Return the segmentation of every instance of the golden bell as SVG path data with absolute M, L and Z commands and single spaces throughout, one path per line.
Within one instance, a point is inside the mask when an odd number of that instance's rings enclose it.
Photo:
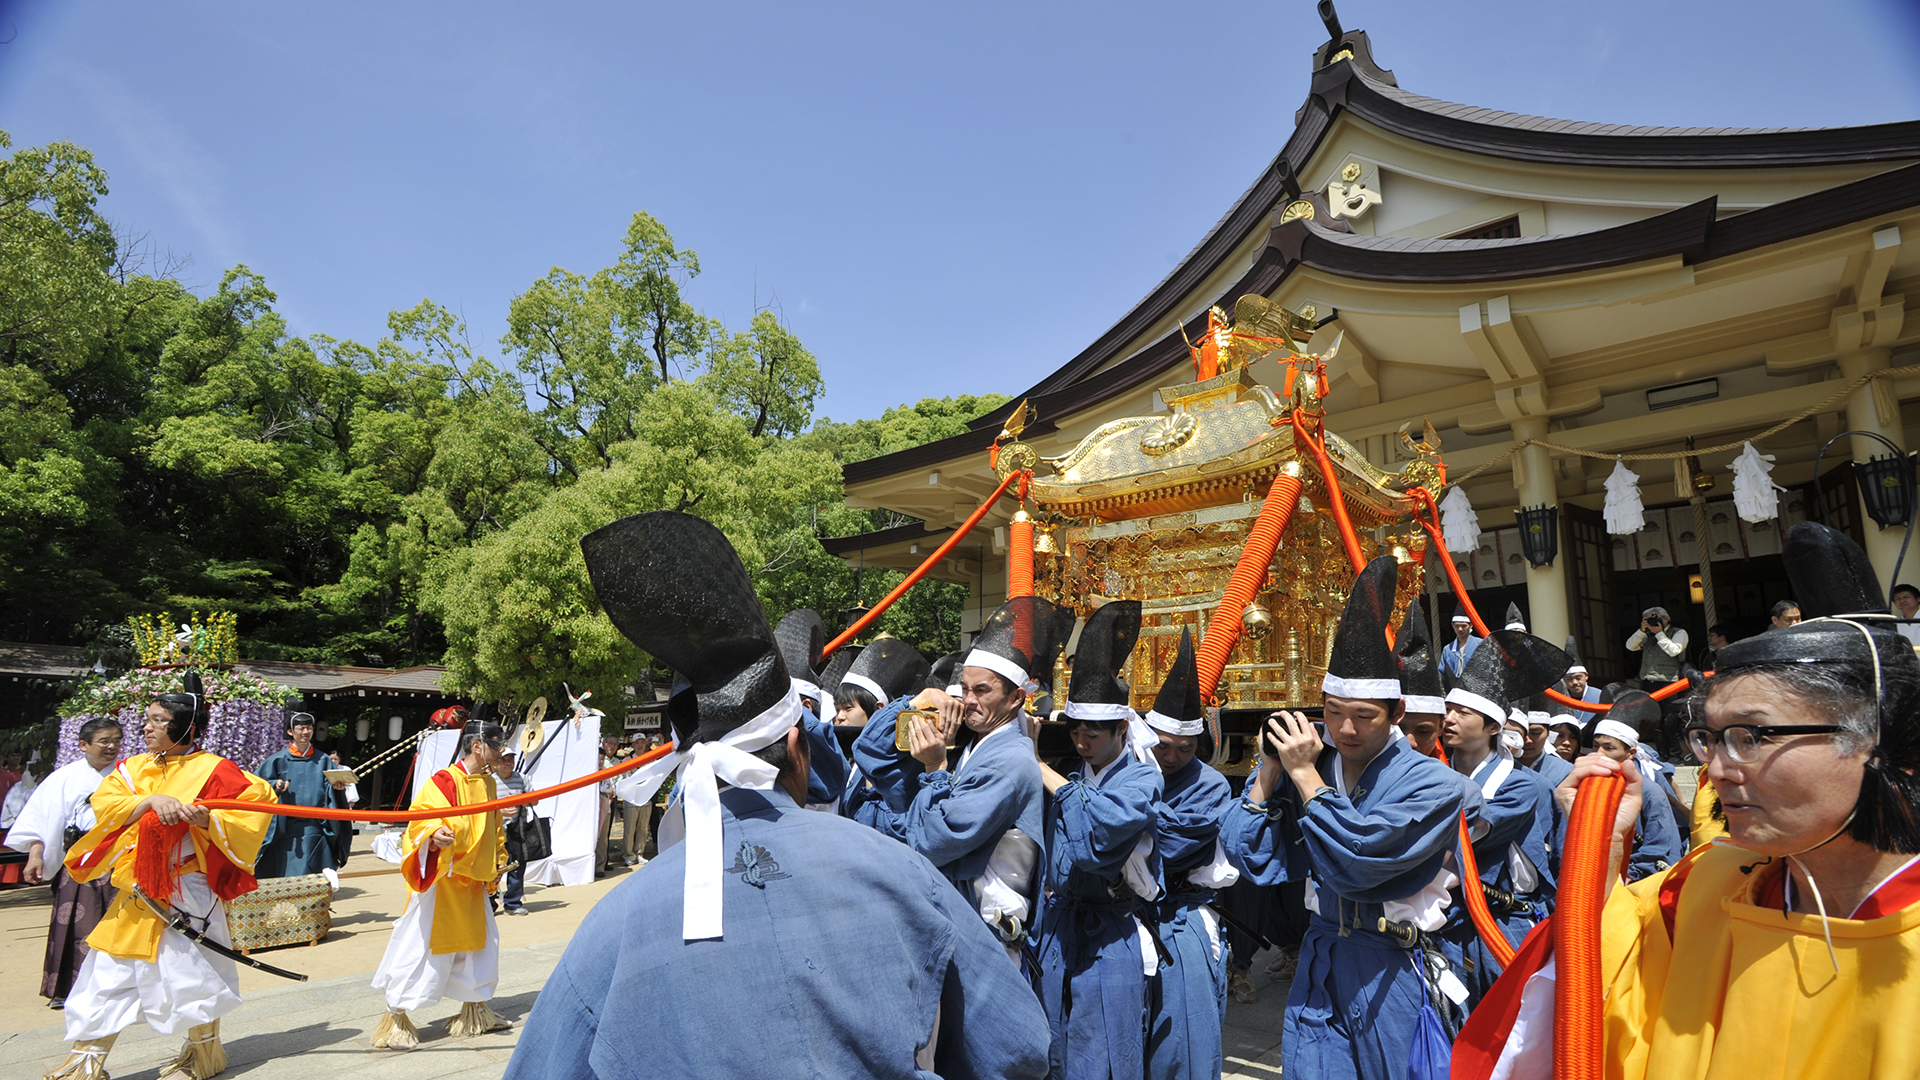
M 1033 549 L 1035 553 L 1047 555 L 1058 555 L 1060 551 L 1052 529 L 1043 527 L 1036 530 L 1036 536 Z
M 1271 632 L 1273 619 L 1272 614 L 1268 608 L 1256 601 L 1247 604 L 1240 615 L 1244 632 L 1249 639 L 1256 641 L 1264 639 Z

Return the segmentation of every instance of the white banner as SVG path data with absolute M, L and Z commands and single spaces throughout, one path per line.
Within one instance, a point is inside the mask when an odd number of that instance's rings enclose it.
M 528 885 L 581 885 L 593 882 L 600 798 L 598 785 L 591 785 L 543 800 L 529 807 L 537 816 L 549 820 L 553 857 L 533 862 L 526 868 L 525 881 Z M 550 787 L 598 770 L 600 732 L 597 717 L 580 720 L 549 718 L 545 725 L 550 743 L 526 777 L 530 790 Z

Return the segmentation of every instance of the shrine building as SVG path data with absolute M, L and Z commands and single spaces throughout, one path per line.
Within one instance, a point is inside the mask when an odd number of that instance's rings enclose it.
M 824 543 L 852 565 L 915 568 L 996 488 L 988 452 L 1015 402 L 1026 399 L 1036 419 L 1020 437 L 1044 458 L 1062 456 L 1110 421 L 1168 412 L 1158 390 L 1194 379 L 1188 343 L 1207 332 L 1209 310 L 1255 293 L 1309 319 L 1313 337 L 1299 351 L 1332 355 L 1324 426 L 1388 473 L 1407 464 L 1427 418 L 1439 436 L 1441 456 L 1484 530 L 1476 550 L 1450 556 L 1490 623 L 1516 601 L 1532 631 L 1554 642 L 1572 634 L 1598 683 L 1632 674 L 1623 645 L 1647 605 L 1663 604 L 1699 646 L 1714 623 L 1742 637 L 1763 630 L 1770 605 L 1788 595 L 1779 537 L 1795 521 L 1819 517 L 1862 542 L 1885 581 L 1892 577 L 1907 529 L 1885 506 L 1865 503 L 1856 470 L 1876 493 L 1898 490 L 1890 449 L 1920 447 L 1920 372 L 1862 381 L 1872 371 L 1920 364 L 1920 319 L 1906 320 L 1907 296 L 1920 305 L 1920 121 L 1819 129 L 1655 128 L 1542 118 L 1435 100 L 1400 87 L 1361 31 L 1345 30 L 1323 2 L 1329 37 L 1312 55 L 1312 87 L 1276 157 L 1179 265 L 1109 329 L 1032 386 L 981 388 L 1013 392 L 1013 401 L 953 438 L 844 466 L 848 505 L 894 510 L 924 523 Z M 1006 499 L 933 573 L 972 588 L 962 629 L 974 629 L 1006 596 L 1006 526 L 1014 504 Z M 1729 467 L 1746 439 L 1771 458 L 1780 498 L 1778 518 L 1749 523 L 1735 512 Z M 1670 454 L 1623 463 L 1639 476 L 1646 528 L 1613 536 L 1602 515 L 1613 458 L 1581 454 Z M 1533 566 L 1517 523 L 1551 521 L 1551 562 Z M 1455 608 L 1430 550 L 1428 579 L 1443 621 Z M 1285 369 L 1268 358 L 1247 367 L 1253 380 L 1278 390 Z M 1899 580 L 1920 582 L 1920 545 L 1906 553 Z

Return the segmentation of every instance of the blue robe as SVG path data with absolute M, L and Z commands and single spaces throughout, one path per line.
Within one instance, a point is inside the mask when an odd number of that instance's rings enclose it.
M 1172 956 L 1172 965 L 1161 970 L 1148 1026 L 1148 1075 L 1156 1080 L 1203 1080 L 1220 1077 L 1223 1066 L 1222 1027 L 1225 1013 L 1229 960 L 1223 930 L 1203 908 L 1216 897 L 1216 890 L 1191 884 L 1188 875 L 1211 864 L 1226 810 L 1233 801 L 1226 777 L 1195 757 L 1178 771 L 1164 777 L 1164 793 L 1154 807 L 1155 848 L 1161 862 L 1162 900 L 1157 904 L 1158 934 Z
M 594 907 L 535 1001 L 505 1074 L 514 1080 L 650 1077 L 726 1080 L 761 1076 L 919 1078 L 914 1057 L 940 1024 L 933 1066 L 942 1078 L 1043 1077 L 1048 1034 L 1044 1014 L 998 942 L 925 859 L 841 817 L 802 810 L 784 791 L 722 790 L 724 874 L 724 938 L 686 943 L 681 937 L 686 844 L 677 844 L 622 882 Z
M 1051 1080 L 1104 1080 L 1145 1076 L 1147 985 L 1136 916 L 1151 920 L 1152 907 L 1129 894 L 1115 898 L 1125 865 L 1141 835 L 1152 827 L 1154 806 L 1163 791 L 1161 773 L 1124 750 L 1097 781 L 1083 762 L 1047 801 L 1047 900 L 1037 927 L 1036 950 L 1041 971 L 1041 999 L 1052 1030 Z
M 1551 796 L 1540 775 L 1517 762 L 1490 798 L 1486 796 L 1477 820 L 1485 825 L 1484 831 L 1476 826 L 1473 847 L 1481 882 L 1528 904 L 1525 910 L 1503 912 L 1494 904 L 1494 916 L 1509 944 L 1516 947 L 1547 910 L 1541 900 L 1554 895 L 1555 881 L 1548 849 L 1554 835 Z M 1464 885 L 1455 887 L 1441 936 L 1445 953 L 1468 990 L 1468 1008 L 1475 1006 L 1497 978 L 1501 969 L 1482 942 L 1464 903 Z M 1515 846 L 1534 869 L 1536 879 L 1532 888 L 1522 890 L 1513 853 Z M 1475 777 L 1462 779 L 1477 791 L 1502 759 L 1494 755 L 1483 761 Z
M 1318 772 L 1335 790 L 1318 795 L 1303 812 L 1295 786 L 1286 779 L 1267 806 L 1240 801 L 1227 808 L 1221 838 L 1234 865 L 1258 884 L 1274 885 L 1312 875 L 1317 895 L 1283 1020 L 1283 1073 L 1294 1078 L 1396 1080 L 1406 1076 L 1417 1020 L 1428 999 L 1416 954 L 1378 930 L 1383 901 L 1408 899 L 1433 882 L 1457 842 L 1460 813 L 1479 814 L 1480 794 L 1437 759 L 1423 756 L 1402 739 L 1394 739 L 1364 768 L 1350 796 L 1338 794 L 1335 776 L 1342 759 L 1331 747 L 1319 757 Z
M 1686 851 L 1686 836 L 1681 831 L 1671 808 L 1658 790 L 1647 784 L 1635 829 L 1634 845 L 1626 869 L 1628 882 L 1637 881 L 1677 864 Z M 1560 854 L 1564 846 L 1567 822 L 1555 803 L 1552 816 L 1552 862 L 1557 879 Z M 1555 786 L 1571 772 L 1573 766 L 1562 761 L 1557 767 L 1551 766 L 1543 756 L 1541 778 Z
M 979 742 L 954 771 L 934 770 L 919 776 L 919 788 L 902 818 L 907 844 L 928 859 L 971 900 L 976 900 L 970 884 L 984 872 L 996 846 L 1009 829 L 1019 828 L 1037 845 L 1045 843 L 1044 792 L 1033 744 L 1021 730 L 1017 720 L 1011 720 Z
M 1583 691 L 1580 700 L 1590 703 L 1600 703 L 1602 699 L 1602 692 L 1600 688 L 1590 685 Z M 1575 709 L 1572 713 L 1581 724 L 1585 724 L 1598 714 L 1594 711 Z
M 332 846 L 335 832 L 334 823 L 328 820 L 274 816 L 255 863 L 256 878 L 274 878 L 318 874 L 323 869 L 338 869 Z M 286 780 L 289 788 L 275 793 L 281 804 L 315 807 L 345 807 L 344 794 L 324 778 L 323 771 L 334 766 L 329 756 L 311 747 L 307 756 L 295 755 L 290 748 L 284 748 L 266 758 L 254 773 L 270 783 Z
M 1465 665 L 1484 639 L 1470 634 L 1463 646 L 1458 640 L 1449 641 L 1442 647 L 1440 665 L 1442 673 L 1458 680 L 1463 672 Z
M 852 758 L 864 788 L 852 802 L 849 817 L 901 842 L 906 840 L 904 814 L 918 792 L 924 767 L 907 753 L 895 749 L 897 716 L 912 700 L 904 696 L 882 706 L 868 721 L 853 745 Z
M 810 768 L 807 798 L 808 805 L 830 804 L 842 797 L 848 781 L 848 763 L 841 749 L 830 719 L 822 719 L 803 707 L 800 726 L 809 749 Z

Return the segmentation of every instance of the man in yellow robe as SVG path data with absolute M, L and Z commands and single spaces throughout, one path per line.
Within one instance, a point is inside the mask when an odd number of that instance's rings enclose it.
M 1585 776 L 1616 772 L 1626 778 L 1626 793 L 1614 823 L 1608 893 L 1600 927 L 1606 1077 L 1622 1080 L 1779 1080 L 1920 1077 L 1920 840 L 1914 771 L 1920 764 L 1920 662 L 1891 627 L 1869 615 L 1817 618 L 1722 649 L 1701 712 L 1686 731 L 1689 746 L 1706 767 L 1728 834 L 1669 869 L 1627 887 L 1617 884 L 1618 866 L 1643 794 L 1638 770 L 1584 757 L 1556 793 L 1567 808 Z M 1551 934 L 1531 938 L 1455 1043 L 1453 1077 L 1547 1077 L 1555 1055 L 1572 1049 L 1553 1046 L 1555 968 L 1545 962 Z M 1805 522 L 1788 533 L 1785 558 L 1807 614 L 1885 610 L 1864 553 L 1839 533 Z
M 87 941 L 91 950 L 66 1001 L 65 1023 L 74 1051 L 49 1080 L 104 1078 L 106 1054 L 122 1029 L 140 1019 L 164 1035 L 186 1030 L 189 1039 L 178 1057 L 161 1071 L 162 1080 L 205 1080 L 226 1068 L 226 1055 L 219 1041 L 219 1018 L 240 1004 L 236 962 L 203 949 L 169 926 L 133 893 L 135 886 L 159 905 L 183 915 L 210 940 L 229 946 L 224 903 L 256 888 L 251 869 L 272 817 L 267 813 L 207 809 L 192 804 L 202 798 L 237 799 L 271 805 L 276 802 L 269 785 L 222 757 L 193 748 L 210 715 L 197 676 L 189 672 L 186 693 L 163 695 L 146 709 L 145 739 L 152 752 L 120 761 L 91 796 L 97 824 L 68 851 L 65 864 L 74 880 L 83 882 L 109 875 L 119 894 Z
M 502 814 L 498 810 L 411 822 L 401 842 L 403 875 L 411 892 L 407 907 L 395 925 L 372 986 L 385 992 L 388 1009 L 369 1041 L 375 1049 L 413 1049 L 420 1039 L 407 1011 L 432 1005 L 447 997 L 465 1003 L 460 1013 L 448 1020 L 449 1034 L 463 1038 L 511 1026 L 487 1007 L 498 979 L 498 934 L 489 899 L 506 862 Z M 499 725 L 475 718 L 463 728 L 458 761 L 437 773 L 415 793 L 412 808 L 452 808 L 491 801 L 497 795 L 492 769 L 501 761 L 506 736 Z

